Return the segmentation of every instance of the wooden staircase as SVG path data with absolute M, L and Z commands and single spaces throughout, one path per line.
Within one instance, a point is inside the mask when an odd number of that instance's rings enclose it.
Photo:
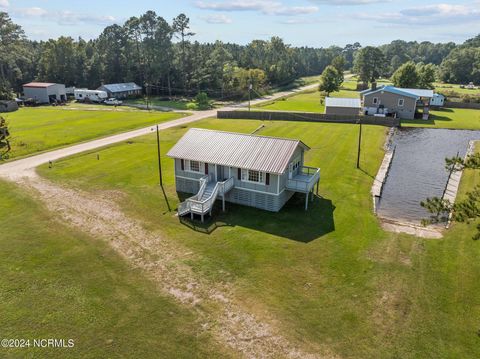
M 205 176 L 200 179 L 200 187 L 199 191 L 196 195 L 189 198 L 184 202 L 180 203 L 178 207 L 178 216 L 184 216 L 190 213 L 192 220 L 194 215 L 195 214 L 200 215 L 203 223 L 204 219 L 204 215 L 208 213 L 211 214 L 214 204 L 220 194 L 222 196 L 223 206 L 222 206 L 225 211 L 225 196 L 234 186 L 234 177 L 222 182 L 209 181 L 209 177 Z

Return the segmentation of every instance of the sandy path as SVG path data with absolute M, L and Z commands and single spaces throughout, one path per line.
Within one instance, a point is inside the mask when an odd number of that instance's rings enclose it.
M 200 319 L 199 330 L 208 330 L 224 345 L 247 358 L 332 358 L 332 355 L 323 356 L 305 353 L 288 342 L 271 324 L 247 312 L 234 298 L 233 290 L 228 285 L 209 282 L 195 274 L 187 265 L 183 264 L 185 260 L 194 257 L 192 253 L 177 245 L 173 246 L 167 240 L 163 240 L 160 234 L 147 231 L 139 222 L 127 217 L 115 203 L 104 197 L 62 187 L 41 178 L 32 171 L 27 178 L 18 179 L 17 183 L 42 201 L 49 210 L 56 213 L 58 219 L 97 238 L 107 241 L 115 250 L 136 268 L 140 268 L 166 292 L 185 305 L 195 310 Z

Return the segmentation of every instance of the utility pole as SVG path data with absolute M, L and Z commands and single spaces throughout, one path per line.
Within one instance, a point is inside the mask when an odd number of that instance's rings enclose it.
M 361 168 L 360 167 L 360 159 L 361 149 L 362 131 L 362 124 L 360 119 L 359 121 L 359 129 L 358 146 L 357 163 L 357 169 Z
M 253 84 L 251 83 L 250 82 L 248 92 L 249 98 L 249 102 L 248 107 L 250 113 L 251 107 L 251 92 L 253 88 Z
M 159 128 L 157 124 L 156 128 L 157 142 L 157 146 L 158 164 L 159 174 L 160 186 L 163 187 L 162 169 L 161 164 L 161 156 L 160 145 Z

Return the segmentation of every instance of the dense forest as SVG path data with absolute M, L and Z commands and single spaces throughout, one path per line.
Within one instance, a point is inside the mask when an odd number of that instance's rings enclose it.
M 170 95 L 194 95 L 202 90 L 215 98 L 244 97 L 251 82 L 257 92 L 267 91 L 270 87 L 285 85 L 300 77 L 320 74 L 338 56 L 344 57 L 344 69 L 353 69 L 358 54 L 363 48 L 359 42 L 342 47 L 332 46 L 327 48 L 291 47 L 280 38 L 274 37 L 267 41 L 255 40 L 246 45 L 217 42 L 213 43 L 199 43 L 190 29 L 189 17 L 181 14 L 169 22 L 151 10 L 138 17 L 131 17 L 122 25 L 115 24 L 105 28 L 98 38 L 90 40 L 63 37 L 40 42 L 27 39 L 21 27 L 13 23 L 7 13 L 0 11 L 0 98 L 10 98 L 20 91 L 23 83 L 34 80 L 64 83 L 69 86 L 96 88 L 101 84 L 134 81 L 153 94 Z M 459 46 L 453 43 L 409 42 L 398 40 L 376 48 L 379 76 L 389 77 L 401 66 L 408 62 L 433 65 L 437 79 L 447 82 L 456 83 L 480 82 L 480 35 Z

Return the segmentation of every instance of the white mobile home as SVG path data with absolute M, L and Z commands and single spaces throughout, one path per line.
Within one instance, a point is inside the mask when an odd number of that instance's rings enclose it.
M 446 97 L 440 94 L 435 93 L 432 98 L 431 97 L 430 104 L 431 106 L 442 107 L 444 106 L 445 98 Z
M 178 192 L 197 194 L 179 205 L 179 215 L 196 214 L 203 216 L 211 211 L 215 200 L 222 198 L 224 207 L 226 201 L 276 212 L 297 192 L 306 193 L 305 209 L 308 209 L 309 194 L 313 200 L 314 186 L 320 183 L 320 168 L 304 167 L 304 152 L 309 150 L 308 146 L 298 140 L 278 138 L 193 128 L 188 131 L 166 155 L 175 160 L 175 172 L 176 188 Z
M 75 89 L 74 92 L 75 100 L 79 102 L 91 102 L 100 103 L 104 101 L 108 98 L 108 95 L 106 91 L 95 90 L 81 89 Z

